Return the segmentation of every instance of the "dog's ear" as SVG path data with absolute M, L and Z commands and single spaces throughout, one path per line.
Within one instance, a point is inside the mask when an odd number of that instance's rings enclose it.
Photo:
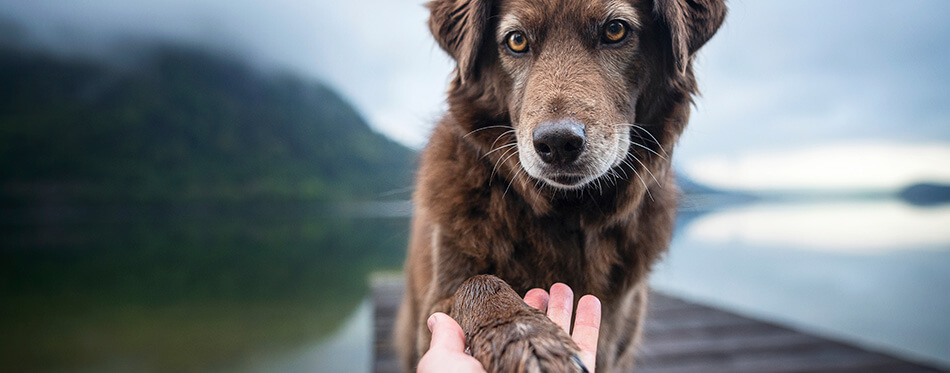
M 672 45 L 673 57 L 677 71 L 684 75 L 691 60 L 695 54 L 716 32 L 724 20 L 727 10 L 724 0 L 654 0 L 654 13 L 669 29 Z
M 430 11 L 430 16 L 428 23 L 431 32 L 442 49 L 455 59 L 458 73 L 462 83 L 475 78 L 477 58 L 488 27 L 492 4 L 492 0 L 432 0 L 427 5 Z

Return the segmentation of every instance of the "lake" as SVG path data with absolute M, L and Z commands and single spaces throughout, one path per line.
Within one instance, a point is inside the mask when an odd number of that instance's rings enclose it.
M 848 201 L 763 203 L 735 207 L 696 216 L 688 222 L 681 222 L 668 256 L 657 268 L 651 280 L 656 289 L 795 328 L 915 359 L 950 366 L 950 204 L 939 207 L 914 207 L 895 200 L 854 200 Z
M 96 208 L 4 212 L 0 217 L 0 287 L 5 303 L 0 312 L 0 362 L 11 371 L 169 371 L 306 372 L 368 371 L 370 366 L 372 326 L 367 278 L 372 272 L 400 270 L 408 237 L 408 220 L 388 204 L 382 216 L 348 213 L 344 219 L 321 208 L 270 206 L 147 209 Z M 857 200 L 845 201 L 752 203 L 707 211 L 682 212 L 670 254 L 656 268 L 651 284 L 659 290 L 805 330 L 928 361 L 950 364 L 950 206 L 914 207 L 895 200 Z
M 366 279 L 375 270 L 400 270 L 408 237 L 407 218 L 342 218 L 323 209 L 291 206 L 190 207 L 137 209 L 108 207 L 67 209 L 63 208 L 0 212 L 0 291 L 5 303 L 0 309 L 0 364 L 8 371 L 173 372 L 250 370 L 269 359 L 305 346 L 327 340 L 360 307 L 368 290 Z

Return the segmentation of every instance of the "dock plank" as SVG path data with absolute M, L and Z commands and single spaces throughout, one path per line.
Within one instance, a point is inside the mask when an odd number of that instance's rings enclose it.
M 793 329 L 651 291 L 647 320 L 644 329 L 644 342 L 640 349 L 636 371 L 640 373 L 713 373 L 717 372 L 742 373 L 827 372 L 838 373 L 855 372 L 947 372 L 941 368 L 929 366 L 861 347 L 797 331 Z M 400 372 L 400 364 L 392 346 L 391 335 L 404 286 L 399 280 L 390 279 L 373 281 L 374 319 L 374 373 Z

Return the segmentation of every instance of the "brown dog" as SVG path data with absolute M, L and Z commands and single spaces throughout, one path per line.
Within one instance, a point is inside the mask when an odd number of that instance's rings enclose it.
M 495 274 L 521 294 L 533 287 L 547 288 L 556 281 L 567 283 L 579 294 L 591 293 L 602 300 L 604 314 L 596 367 L 601 373 L 631 369 L 647 300 L 646 277 L 655 261 L 667 250 L 673 227 L 677 194 L 670 163 L 673 146 L 686 125 L 696 84 L 692 69 L 693 55 L 719 28 L 727 12 L 722 0 L 433 0 L 429 26 L 439 44 L 458 64 L 448 92 L 449 111 L 435 129 L 424 153 L 418 178 L 410 249 L 406 265 L 407 286 L 397 325 L 397 347 L 409 368 L 428 347 L 429 334 L 424 322 L 432 312 L 452 310 L 455 292 L 466 279 L 479 274 Z

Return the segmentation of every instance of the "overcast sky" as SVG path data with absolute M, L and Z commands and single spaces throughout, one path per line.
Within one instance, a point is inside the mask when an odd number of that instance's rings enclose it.
M 898 173 L 906 180 L 908 172 L 890 172 L 913 162 L 916 168 L 913 178 L 950 181 L 950 160 L 944 158 L 950 148 L 950 21 L 950 1 L 934 0 L 906 2 L 851 0 L 764 1 L 732 0 L 726 24 L 702 52 L 696 64 L 702 92 L 690 124 L 676 151 L 676 163 L 687 173 L 707 183 L 740 188 L 774 188 L 776 183 L 787 186 L 789 180 L 847 187 L 865 187 L 868 179 L 879 179 L 873 185 L 894 185 Z M 365 0 L 360 2 L 287 0 L 258 1 L 238 0 L 97 0 L 75 1 L 47 0 L 0 0 L 0 16 L 19 24 L 44 43 L 74 53 L 101 50 L 113 40 L 144 37 L 186 41 L 224 48 L 263 64 L 297 72 L 327 82 L 352 101 L 376 130 L 419 149 L 443 107 L 445 85 L 453 64 L 433 42 L 424 24 L 427 13 L 419 1 Z M 885 159 L 869 166 L 865 153 Z

